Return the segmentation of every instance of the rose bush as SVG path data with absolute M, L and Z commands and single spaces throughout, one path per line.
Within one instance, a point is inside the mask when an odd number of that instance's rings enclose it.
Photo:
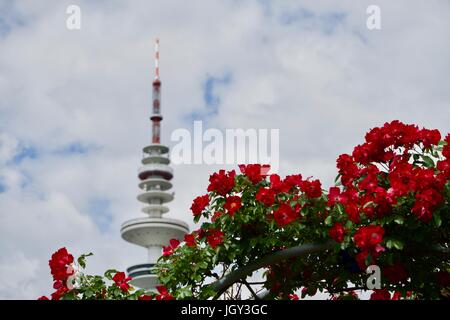
M 352 153 L 340 155 L 337 160 L 338 175 L 334 186 L 323 191 L 321 181 L 296 174 L 282 178 L 276 174 L 268 174 L 269 166 L 256 164 L 239 166 L 240 172 L 222 170 L 211 175 L 206 194 L 195 199 L 191 208 L 195 222 L 201 223 L 201 228 L 185 236 L 184 242 L 172 241 L 158 262 L 157 272 L 164 289 L 160 288 L 159 296 L 166 296 L 161 291 L 179 299 L 239 298 L 244 287 L 257 299 L 253 285 L 262 285 L 266 290 L 263 297 L 277 299 L 298 299 L 297 290 L 301 289 L 301 297 L 322 292 L 330 294 L 332 299 L 358 299 L 355 290 L 366 288 L 366 267 L 375 264 L 381 268 L 381 288 L 373 291 L 371 299 L 447 299 L 450 282 L 449 248 L 450 148 L 450 134 L 443 141 L 439 130 L 421 129 L 417 126 L 394 121 L 368 131 L 364 143 L 355 147 Z M 108 293 L 104 296 L 98 295 L 98 289 L 89 297 L 138 299 L 142 292 L 131 294 L 123 274 L 120 284 L 100 288 Z M 59 281 L 67 275 L 60 271 L 74 259 L 64 255 L 51 271 Z M 90 285 L 85 284 L 75 292 L 62 290 L 57 296 L 84 296 Z M 261 281 L 250 283 L 246 277 L 259 267 L 264 270 Z

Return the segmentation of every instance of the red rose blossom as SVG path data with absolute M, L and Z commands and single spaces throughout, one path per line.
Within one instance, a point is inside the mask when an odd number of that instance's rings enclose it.
M 215 212 L 212 217 L 211 220 L 213 223 L 217 221 L 217 219 L 219 219 L 223 214 L 222 212 L 218 211 L 219 212 Z
M 442 152 L 443 156 L 447 158 L 448 159 L 450 159 L 450 134 L 448 134 L 445 139 L 445 141 L 447 144 L 443 147 L 443 151 Z
M 51 295 L 52 300 L 60 300 L 62 296 L 63 296 L 70 291 L 69 290 L 67 287 L 63 286 L 62 286 L 53 293 Z
M 256 200 L 262 203 L 266 206 L 270 206 L 274 204 L 275 200 L 275 193 L 272 189 L 261 187 L 260 188 L 255 197 Z
M 68 267 L 73 263 L 74 259 L 72 255 L 69 253 L 65 247 L 61 248 L 53 254 L 49 263 L 49 264 L 53 278 L 56 282 L 58 280 L 65 281 L 68 277 L 74 273 L 73 268 Z
M 301 174 L 298 174 L 294 175 L 287 175 L 283 181 L 284 184 L 290 189 L 295 186 L 298 187 L 299 187 L 302 181 L 302 176 Z
M 239 167 L 240 171 L 249 178 L 250 181 L 254 184 L 256 184 L 266 177 L 268 172 L 270 169 L 270 165 L 266 165 L 254 164 L 242 165 L 242 163 Z
M 167 290 L 165 286 L 164 286 L 158 285 L 160 286 L 156 286 L 156 290 L 157 289 L 159 293 L 156 297 L 156 300 L 174 300 L 174 298 Z
M 270 189 L 277 194 L 280 193 L 284 193 L 289 191 L 290 187 L 290 186 L 283 181 L 281 180 L 280 176 L 276 174 L 272 174 L 271 176 L 270 174 Z
M 234 179 L 236 174 L 234 170 L 231 171 L 225 174 L 225 170 L 221 170 L 217 173 L 215 173 L 211 175 L 209 179 L 210 183 L 207 190 L 209 192 L 214 191 L 218 193 L 220 195 L 224 196 L 230 192 L 233 188 L 235 184 L 235 183 Z
M 237 210 L 239 210 L 241 207 L 242 206 L 241 199 L 239 196 L 231 196 L 226 198 L 226 203 L 225 201 L 224 207 L 227 211 L 230 216 L 233 216 Z
M 282 227 L 289 224 L 294 221 L 299 217 L 297 212 L 288 204 L 284 203 L 281 203 L 278 208 L 278 209 L 273 212 L 273 215 L 275 220 L 280 227 Z
M 440 287 L 446 287 L 450 286 L 450 273 L 449 273 L 445 271 L 442 271 L 434 273 L 435 279 L 436 277 L 437 282 Z
M 130 285 L 127 283 L 132 279 L 129 275 L 127 278 L 124 272 L 117 272 L 112 279 L 114 281 L 115 285 L 119 287 L 123 292 L 128 292 Z
M 318 198 L 322 195 L 321 182 L 318 180 L 308 181 L 310 180 L 305 180 L 300 183 L 300 187 L 301 191 L 305 193 L 308 198 Z
M 208 195 L 204 195 L 196 198 L 194 200 L 190 209 L 193 213 L 195 217 L 196 216 L 200 215 L 203 211 L 209 204 L 209 197 Z
M 377 289 L 373 290 L 373 292 L 370 297 L 370 300 L 390 300 L 391 298 L 391 296 L 387 288 L 382 288 L 384 289 Z
M 175 239 L 171 239 L 170 241 L 170 245 L 168 246 L 163 246 L 163 256 L 167 256 L 172 255 L 174 250 L 179 246 L 180 242 L 179 240 Z
M 336 203 L 341 202 L 342 197 L 341 195 L 341 191 L 339 187 L 330 187 L 328 195 L 328 199 L 327 206 L 334 206 Z
M 356 246 L 363 250 L 372 250 L 379 251 L 378 245 L 379 246 L 383 239 L 384 233 L 384 229 L 380 226 L 372 225 L 364 226 L 359 228 L 356 232 L 353 238 L 354 242 Z
M 391 266 L 386 266 L 382 269 L 382 273 L 383 275 L 390 283 L 395 284 L 397 283 L 406 281 L 408 278 L 408 274 L 405 268 L 401 263 L 398 262 Z
M 336 241 L 340 243 L 344 241 L 345 232 L 345 228 L 344 227 L 341 223 L 337 222 L 336 222 L 329 231 L 329 236 Z
M 184 240 L 187 246 L 190 247 L 194 247 L 196 246 L 195 235 L 194 233 L 190 233 L 192 234 L 187 234 L 184 236 Z
M 217 229 L 211 229 L 208 231 L 207 240 L 208 244 L 214 249 L 215 248 L 223 242 L 223 239 L 224 233 Z

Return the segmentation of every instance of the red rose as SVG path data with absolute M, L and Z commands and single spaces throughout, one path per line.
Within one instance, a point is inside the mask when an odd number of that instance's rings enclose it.
M 167 256 L 172 255 L 174 250 L 179 246 L 180 242 L 179 240 L 175 239 L 171 239 L 170 241 L 170 245 L 168 246 L 163 246 L 163 256 Z
M 397 263 L 391 266 L 385 266 L 382 270 L 383 275 L 390 283 L 394 284 L 405 281 L 408 279 L 408 274 L 406 270 L 402 264 L 398 262 Z
M 58 280 L 65 281 L 68 277 L 74 273 L 73 268 L 68 267 L 73 263 L 74 259 L 72 255 L 69 253 L 65 247 L 61 248 L 52 255 L 51 260 L 49 260 L 49 264 L 53 278 L 56 282 Z
M 195 217 L 196 216 L 200 215 L 205 208 L 209 205 L 209 197 L 208 195 L 204 195 L 196 198 L 194 200 L 190 209 L 193 213 Z
M 185 242 L 188 247 L 195 247 L 196 245 L 195 236 L 192 232 L 191 234 L 187 234 L 184 236 L 184 240 Z
M 282 227 L 294 221 L 298 218 L 298 214 L 289 204 L 283 203 L 279 205 L 278 209 L 273 212 L 273 215 L 275 220 L 280 227 Z
M 223 242 L 223 239 L 224 233 L 217 229 L 212 229 L 208 231 L 207 240 L 208 244 L 213 248 L 215 248 Z
M 279 193 L 284 193 L 289 191 L 290 187 L 289 185 L 283 182 L 279 176 L 280 175 L 275 174 L 271 174 L 273 175 L 270 175 L 270 189 L 274 192 L 278 194 Z
M 341 202 L 341 191 L 339 187 L 330 187 L 328 195 L 328 200 L 327 205 L 330 206 L 330 207 L 335 205 L 336 203 Z
M 288 296 L 290 300 L 299 300 L 299 298 L 297 294 L 289 294 Z
M 226 199 L 226 203 L 225 201 L 224 207 L 227 211 L 230 216 L 233 216 L 237 210 L 239 210 L 241 207 L 242 206 L 241 199 L 239 196 L 231 196 L 227 198 Z
M 447 143 L 444 147 L 442 152 L 443 156 L 447 158 L 448 159 L 450 159 L 450 134 L 448 134 L 445 139 L 446 143 Z
M 205 230 L 201 228 L 193 232 L 196 234 L 197 234 L 199 239 L 202 239 L 206 237 L 206 235 L 207 235 Z
M 442 271 L 434 273 L 434 275 L 440 287 L 446 287 L 450 286 L 450 274 L 447 272 L 445 271 Z
M 49 300 L 49 298 L 45 296 L 42 296 L 37 299 L 38 300 Z
M 393 295 L 392 296 L 391 300 L 400 300 L 400 299 L 402 295 L 403 294 L 399 291 L 395 291 Z
M 295 186 L 299 187 L 302 181 L 302 175 L 298 174 L 294 175 L 292 175 L 286 176 L 283 182 L 290 189 Z
M 421 201 L 416 201 L 411 211 L 417 218 L 423 221 L 428 222 L 432 219 L 433 213 L 431 207 L 428 203 Z
M 321 182 L 318 180 L 308 181 L 310 180 L 305 180 L 300 183 L 300 188 L 303 193 L 305 193 L 308 198 L 317 198 L 321 196 L 322 195 Z
M 52 300 L 60 300 L 61 297 L 65 295 L 65 294 L 69 292 L 69 289 L 64 286 L 62 286 L 53 293 L 51 295 Z
M 144 301 L 148 300 L 152 300 L 153 298 L 153 297 L 149 295 L 145 295 L 145 294 L 140 296 L 139 295 L 138 300 L 144 300 Z
M 255 197 L 256 200 L 262 203 L 266 206 L 272 206 L 275 200 L 275 192 L 272 190 L 267 188 L 261 187 L 260 188 Z
M 160 285 L 161 286 L 156 286 L 156 290 L 157 289 L 159 293 L 156 297 L 156 300 L 174 300 L 174 297 L 169 293 L 165 287 Z
M 213 223 L 217 221 L 217 219 L 218 219 L 224 214 L 221 212 L 215 212 L 211 219 L 211 220 Z
M 370 265 L 376 264 L 377 257 L 379 256 L 379 253 L 375 252 L 370 252 L 366 250 L 364 250 L 355 255 L 355 259 L 358 265 L 361 270 L 366 270 L 366 268 Z M 369 256 L 370 253 L 370 260 L 368 260 Z
M 336 161 L 337 165 L 338 170 L 339 168 L 339 173 L 341 176 L 341 180 L 343 185 L 347 187 L 349 187 L 354 178 L 359 175 L 359 169 L 354 160 L 353 157 L 347 154 L 341 154 Z
M 127 283 L 132 279 L 129 275 L 127 278 L 124 272 L 117 272 L 112 279 L 115 283 L 115 285 L 119 287 L 123 292 L 128 292 L 130 285 Z
M 419 134 L 425 148 L 428 148 L 432 146 L 430 145 L 437 145 L 441 139 L 441 135 L 438 129 L 431 130 L 427 129 L 422 129 Z
M 384 234 L 384 229 L 380 226 L 372 225 L 364 226 L 359 228 L 356 232 L 353 239 L 356 246 L 363 250 L 374 250 L 378 251 L 377 246 L 382 242 Z
M 250 164 L 248 165 L 239 165 L 240 171 L 249 178 L 250 181 L 254 184 L 256 184 L 266 177 L 268 172 L 270 169 L 270 165 Z
M 387 288 L 382 288 L 384 289 L 377 289 L 373 290 L 373 292 L 370 297 L 370 300 L 390 300 L 391 298 L 391 296 Z
M 445 179 L 450 180 L 450 158 L 449 156 L 446 160 L 438 161 L 437 165 L 437 169 L 442 172 L 442 173 L 445 178 Z
M 348 216 L 350 221 L 351 221 L 354 223 L 359 223 L 360 221 L 360 214 L 358 206 L 354 203 L 348 203 L 348 204 L 344 206 L 345 212 Z
M 64 286 L 64 285 L 63 281 L 59 280 L 58 280 L 54 282 L 53 287 L 56 291 L 57 290 Z
M 344 241 L 345 232 L 345 228 L 344 227 L 341 223 L 337 222 L 336 222 L 329 231 L 329 236 L 336 241 L 340 243 Z
M 207 190 L 208 192 L 213 191 L 217 192 L 220 195 L 224 196 L 230 192 L 233 188 L 235 184 L 235 183 L 234 179 L 236 174 L 234 170 L 231 171 L 225 174 L 225 170 L 221 170 L 217 173 L 212 174 L 209 179 L 210 183 Z

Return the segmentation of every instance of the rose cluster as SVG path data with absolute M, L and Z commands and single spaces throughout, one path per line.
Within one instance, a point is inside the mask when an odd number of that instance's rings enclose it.
M 65 247 L 58 250 L 52 254 L 49 264 L 50 270 L 54 280 L 53 287 L 56 291 L 51 294 L 52 300 L 58 300 L 64 295 L 70 291 L 69 287 L 73 285 L 70 282 L 70 277 L 74 275 L 75 271 L 73 267 L 74 258 L 72 254 L 69 253 Z M 43 296 L 38 299 L 43 300 L 48 300 L 48 297 Z

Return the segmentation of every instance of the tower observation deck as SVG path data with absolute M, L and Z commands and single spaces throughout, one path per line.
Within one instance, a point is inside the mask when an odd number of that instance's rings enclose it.
M 140 193 L 136 199 L 144 204 L 142 211 L 147 216 L 129 220 L 122 224 L 121 231 L 122 238 L 126 241 L 147 248 L 148 256 L 145 262 L 130 266 L 127 270 L 128 275 L 132 277 L 131 284 L 148 291 L 153 291 L 158 283 L 158 279 L 152 269 L 162 253 L 162 247 L 169 244 L 170 239 L 182 240 L 185 234 L 189 232 L 187 224 L 180 220 L 163 217 L 170 209 L 165 205 L 174 199 L 174 194 L 170 190 L 172 186 L 173 171 L 170 165 L 169 148 L 160 143 L 160 124 L 163 118 L 161 114 L 161 82 L 159 76 L 159 42 L 157 38 L 155 49 L 155 78 L 153 82 L 153 105 L 150 119 L 152 123 L 152 140 L 151 144 L 143 148 L 142 167 L 138 171 Z

